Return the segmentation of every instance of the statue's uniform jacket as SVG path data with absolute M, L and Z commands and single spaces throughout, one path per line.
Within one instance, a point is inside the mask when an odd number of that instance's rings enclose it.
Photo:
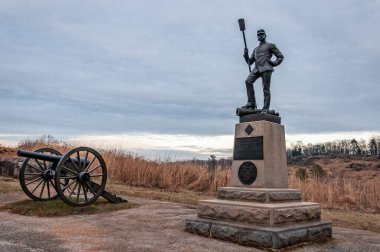
M 283 61 L 284 57 L 278 49 L 275 44 L 265 42 L 261 42 L 259 46 L 255 48 L 250 58 L 248 54 L 244 54 L 245 61 L 250 65 L 255 63 L 255 66 L 253 70 L 249 75 L 246 80 L 246 84 L 248 100 L 247 105 L 252 108 L 256 108 L 256 104 L 255 93 L 253 88 L 253 84 L 257 79 L 261 77 L 263 81 L 264 104 L 263 109 L 269 110 L 271 97 L 270 90 L 271 75 L 274 70 L 274 67 L 279 65 Z M 271 61 L 271 57 L 274 55 L 277 57 L 275 61 Z
M 254 66 L 253 72 L 255 73 L 259 72 L 260 73 L 267 71 L 274 71 L 274 67 L 279 65 L 283 61 L 284 57 L 283 55 L 276 46 L 275 44 L 266 42 L 262 44 L 255 48 L 249 60 L 246 54 L 245 58 L 247 62 L 247 63 L 251 65 L 251 64 L 255 63 L 255 68 Z M 271 58 L 274 54 L 276 56 L 276 60 L 271 62 Z

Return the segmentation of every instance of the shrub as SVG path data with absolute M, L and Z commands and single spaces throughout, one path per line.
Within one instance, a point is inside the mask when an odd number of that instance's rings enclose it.
M 305 181 L 308 177 L 307 173 L 305 168 L 299 168 L 296 173 L 296 177 L 301 181 Z

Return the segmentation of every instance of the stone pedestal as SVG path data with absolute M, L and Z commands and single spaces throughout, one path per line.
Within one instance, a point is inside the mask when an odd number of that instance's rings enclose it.
M 262 120 L 257 116 L 259 121 L 244 122 L 236 125 L 235 132 L 235 138 L 231 181 L 232 187 L 226 187 L 218 188 L 217 199 L 199 201 L 197 215 L 186 220 L 186 231 L 209 237 L 235 242 L 243 245 L 273 248 L 280 248 L 310 241 L 319 240 L 332 237 L 332 227 L 331 222 L 321 221 L 320 204 L 301 201 L 301 192 L 296 189 L 288 189 L 288 182 L 284 126 L 277 123 Z
M 288 188 L 288 175 L 286 155 L 285 137 L 284 126 L 279 124 L 266 121 L 255 121 L 236 124 L 235 129 L 235 135 L 231 182 L 232 186 L 237 186 L 261 188 Z M 249 169 L 244 171 L 242 165 L 245 163 L 251 163 L 252 171 L 256 173 L 256 179 L 251 182 L 253 183 L 245 183 L 244 178 L 242 181 L 241 176 L 249 175 Z M 239 175 L 239 169 L 240 171 L 240 178 Z M 248 182 L 250 182 L 247 177 Z

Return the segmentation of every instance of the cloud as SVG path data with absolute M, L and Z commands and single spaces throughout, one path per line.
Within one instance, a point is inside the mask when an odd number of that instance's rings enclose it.
M 376 116 L 380 103 L 377 95 L 380 91 L 377 79 L 380 35 L 376 31 L 380 22 L 378 1 L 357 2 L 353 1 L 320 1 L 316 2 L 292 1 L 281 2 L 255 1 L 208 1 L 110 1 L 32 1 L 1 1 L 0 6 L 0 102 L 1 133 L 12 133 L 70 135 L 95 134 L 119 134 L 135 132 L 149 132 L 157 134 L 185 134 L 208 135 L 233 134 L 233 127 L 237 120 L 234 114 L 235 108 L 246 103 L 244 81 L 248 73 L 242 57 L 243 42 L 237 23 L 238 18 L 245 17 L 247 25 L 247 37 L 250 50 L 256 46 L 255 31 L 259 28 L 266 28 L 269 42 L 275 42 L 285 56 L 285 62 L 273 73 L 272 90 L 272 107 L 280 112 L 289 134 L 348 131 L 372 131 L 378 129 L 380 118 Z M 258 81 L 255 85 L 258 102 L 262 104 L 261 85 Z

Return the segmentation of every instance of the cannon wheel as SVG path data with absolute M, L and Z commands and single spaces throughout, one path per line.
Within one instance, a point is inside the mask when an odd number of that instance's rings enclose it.
M 66 203 L 72 206 L 79 207 L 87 206 L 93 204 L 102 194 L 106 185 L 107 175 L 107 170 L 106 165 L 102 157 L 98 152 L 91 148 L 85 147 L 78 147 L 66 153 L 57 165 L 55 181 L 57 186 L 56 187 L 58 193 L 61 199 Z
M 43 201 L 56 199 L 58 195 L 55 188 L 54 171 L 54 166 L 53 162 L 39 160 L 31 158 L 26 158 L 21 167 L 19 174 L 19 178 L 20 184 L 23 190 L 27 196 L 36 201 Z M 50 155 L 55 155 L 59 156 L 63 155 L 58 151 L 50 148 L 40 148 L 42 149 L 35 150 L 35 152 L 42 153 Z

